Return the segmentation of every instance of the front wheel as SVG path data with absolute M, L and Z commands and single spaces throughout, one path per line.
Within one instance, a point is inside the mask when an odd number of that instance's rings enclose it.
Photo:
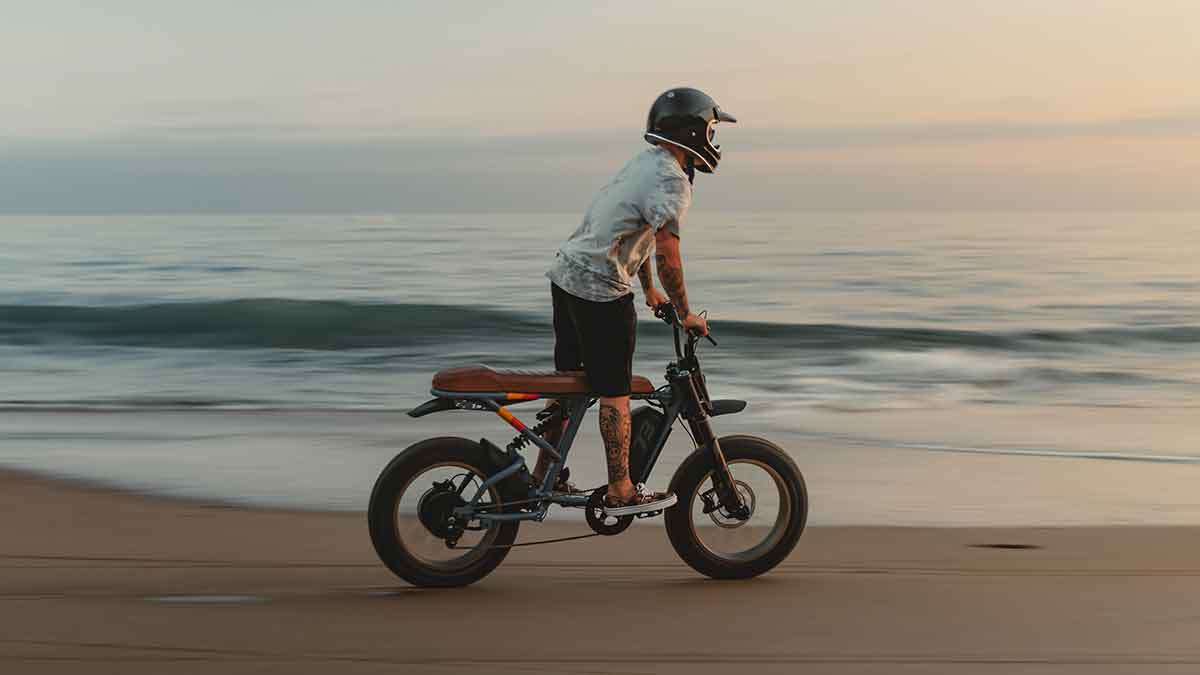
M 670 488 L 680 501 L 665 512 L 665 526 L 670 540 L 678 555 L 696 571 L 716 579 L 737 579 L 753 577 L 765 573 L 783 561 L 795 547 L 803 531 L 807 516 L 807 493 L 802 474 L 791 459 L 777 446 L 763 439 L 740 435 L 720 438 L 720 444 L 738 493 L 750 512 L 749 518 L 740 518 L 720 508 L 713 484 L 715 461 L 708 447 L 699 448 L 684 460 L 672 479 Z

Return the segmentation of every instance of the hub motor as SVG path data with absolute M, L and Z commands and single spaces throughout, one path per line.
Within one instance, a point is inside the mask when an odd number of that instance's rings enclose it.
M 417 506 L 418 519 L 429 532 L 438 538 L 446 538 L 456 531 L 460 533 L 463 529 L 461 524 L 451 524 L 450 520 L 455 508 L 464 506 L 468 503 L 460 496 L 451 481 L 447 480 L 436 483 L 420 497 Z

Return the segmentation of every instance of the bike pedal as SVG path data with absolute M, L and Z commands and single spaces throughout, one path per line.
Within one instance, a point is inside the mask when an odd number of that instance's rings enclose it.
M 635 514 L 636 518 L 648 518 L 657 516 L 662 514 L 664 510 L 659 510 L 655 511 L 652 511 Z

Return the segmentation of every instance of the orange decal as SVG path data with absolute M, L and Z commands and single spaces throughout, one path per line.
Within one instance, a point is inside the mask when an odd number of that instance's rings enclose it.
M 524 431 L 526 427 L 523 423 L 504 407 L 500 407 L 497 412 L 499 416 L 512 426 L 519 431 Z

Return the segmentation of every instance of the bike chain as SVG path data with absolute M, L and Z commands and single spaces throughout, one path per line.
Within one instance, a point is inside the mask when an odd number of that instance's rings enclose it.
M 495 545 L 480 550 L 507 549 L 528 546 L 563 542 L 601 536 L 598 532 L 589 534 L 581 535 L 529 542 L 517 543 L 505 545 Z M 479 547 L 464 547 L 455 545 L 449 548 L 453 550 L 475 550 Z

